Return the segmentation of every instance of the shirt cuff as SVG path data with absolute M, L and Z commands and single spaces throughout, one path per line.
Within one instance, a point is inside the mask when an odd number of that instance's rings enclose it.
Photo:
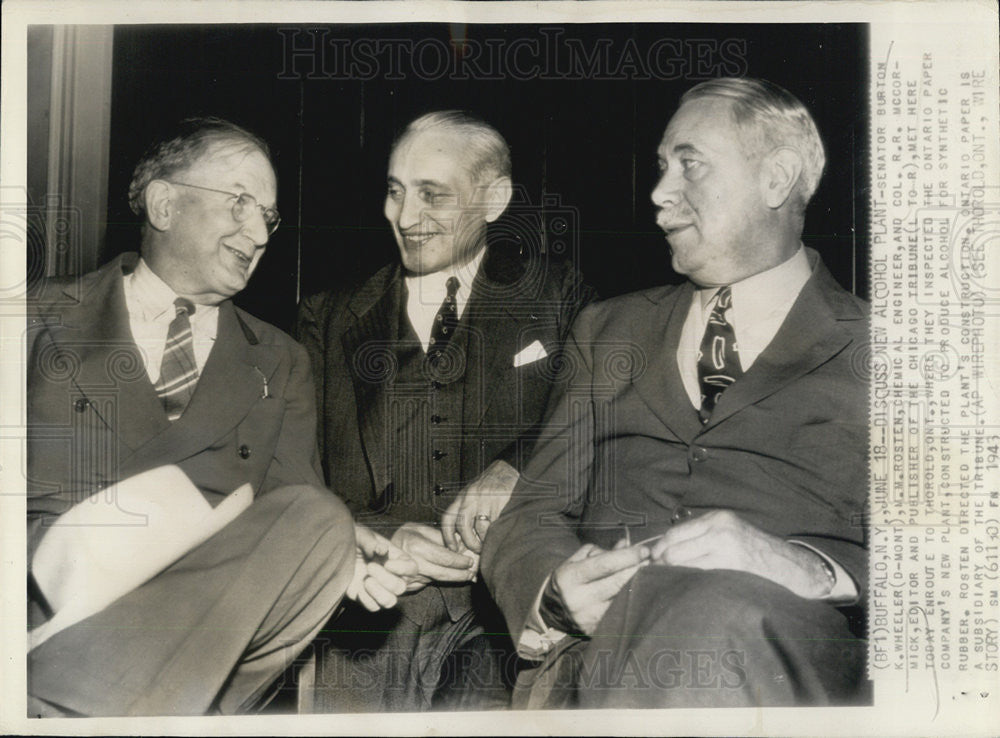
M 524 629 L 517 644 L 517 653 L 523 658 L 530 660 L 539 660 L 560 641 L 568 635 L 564 632 L 548 627 L 544 622 L 541 615 L 540 605 L 543 594 L 550 581 L 547 577 L 539 589 L 527 618 Z
M 816 554 L 829 564 L 835 574 L 835 584 L 829 593 L 819 599 L 839 606 L 856 604 L 859 598 L 859 592 L 853 579 L 838 562 L 813 546 L 798 540 L 789 540 L 788 542 L 805 548 Z

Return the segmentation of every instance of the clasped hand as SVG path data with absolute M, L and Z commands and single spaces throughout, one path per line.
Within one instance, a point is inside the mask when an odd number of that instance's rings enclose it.
M 356 553 L 354 575 L 345 595 L 373 612 L 385 608 L 393 608 L 397 603 L 397 598 L 406 591 L 407 578 L 416 575 L 418 568 L 416 562 L 399 547 L 362 524 L 355 523 Z
M 478 568 L 478 554 L 467 550 L 453 551 L 445 546 L 442 530 L 426 524 L 409 522 L 401 526 L 392 537 L 392 543 L 405 553 L 416 565 L 416 570 L 403 576 L 406 592 L 417 591 L 433 581 L 456 583 L 471 581 L 476 575 Z
M 671 528 L 651 548 L 651 559 L 655 563 L 704 569 L 729 569 L 754 574 L 774 582 L 807 599 L 818 599 L 828 594 L 831 586 L 818 554 L 808 549 L 766 532 L 741 519 L 737 514 L 727 510 L 714 511 Z
M 441 529 L 422 523 L 408 522 L 398 528 L 390 541 L 357 524 L 358 558 L 354 580 L 348 590 L 348 596 L 358 601 L 369 610 L 395 606 L 398 596 L 420 590 L 431 582 L 461 583 L 473 580 L 478 570 L 482 539 L 490 522 L 498 516 L 505 505 L 518 478 L 517 470 L 500 460 L 494 462 L 474 481 L 465 488 L 443 515 Z
M 478 554 L 482 549 L 482 542 L 491 523 L 497 519 L 506 505 L 519 478 L 519 472 L 504 460 L 496 460 L 463 490 L 442 515 L 441 528 L 445 545 L 453 551 L 460 552 L 467 549 Z
M 756 528 L 731 511 L 714 511 L 673 527 L 660 537 L 629 546 L 622 540 L 610 551 L 586 543 L 552 573 L 553 583 L 570 615 L 585 634 L 592 635 L 614 598 L 641 567 L 649 563 L 703 569 L 726 569 L 747 572 L 770 580 L 807 599 L 817 599 L 829 594 L 830 583 L 817 553 Z

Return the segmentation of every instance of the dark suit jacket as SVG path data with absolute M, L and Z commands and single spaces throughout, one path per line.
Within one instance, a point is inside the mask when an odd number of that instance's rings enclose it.
M 593 296 L 570 263 L 535 256 L 522 258 L 517 252 L 488 246 L 461 321 L 467 332 L 459 470 L 460 476 L 433 506 L 443 512 L 453 495 L 497 458 L 521 468 L 530 450 L 532 428 L 539 422 L 548 397 L 556 358 L 576 314 Z M 395 450 L 386 432 L 385 404 L 379 400 L 391 384 L 391 361 L 387 354 L 399 333 L 405 288 L 399 264 L 388 265 L 355 289 L 322 293 L 302 301 L 295 336 L 303 343 L 312 359 L 321 416 L 319 436 L 323 468 L 330 485 L 361 520 L 377 514 L 380 526 L 396 527 L 406 521 L 378 511 L 387 486 L 391 483 Z M 515 368 L 514 356 L 537 340 L 545 347 L 549 358 Z
M 102 268 L 84 276 L 50 281 L 30 306 L 27 351 L 28 451 L 28 534 L 29 560 L 44 531 L 42 524 L 112 482 L 163 464 L 178 464 L 213 505 L 242 483 L 250 483 L 257 494 L 285 485 L 306 484 L 322 487 L 315 444 L 315 409 L 309 362 L 302 347 L 281 331 L 241 311 L 228 301 L 220 304 L 217 338 L 185 414 L 173 423 L 168 421 L 132 339 L 124 297 L 122 275 L 137 264 L 137 254 L 125 254 Z M 268 397 L 262 397 L 266 378 Z
M 838 286 L 812 250 L 808 251 L 814 271 L 772 342 L 744 375 L 723 394 L 708 423 L 703 427 L 682 385 L 675 353 L 691 301 L 693 285 L 652 289 L 599 303 L 582 312 L 567 341 L 564 378 L 551 403 L 536 451 L 503 515 L 490 529 L 484 547 L 482 572 L 517 642 L 536 595 L 551 572 L 586 541 L 610 548 L 629 526 L 633 543 L 664 532 L 670 525 L 711 510 L 728 509 L 767 532 L 813 545 L 844 565 L 864 594 L 867 580 L 862 518 L 867 492 L 867 386 L 861 372 L 868 341 L 867 305 Z

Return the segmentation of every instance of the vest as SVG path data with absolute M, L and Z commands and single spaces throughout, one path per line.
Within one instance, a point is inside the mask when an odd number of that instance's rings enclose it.
M 393 348 L 398 367 L 394 379 L 383 395 L 387 403 L 386 428 L 392 435 L 392 481 L 383 504 L 383 510 L 391 519 L 435 524 L 468 480 L 461 480 L 461 450 L 464 385 L 468 331 L 461 321 L 444 354 L 438 362 L 430 361 L 409 321 L 405 297 L 400 302 L 399 331 Z

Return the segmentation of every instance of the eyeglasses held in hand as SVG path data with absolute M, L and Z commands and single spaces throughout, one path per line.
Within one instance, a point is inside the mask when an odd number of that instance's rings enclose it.
M 172 184 L 223 194 L 235 199 L 232 206 L 232 216 L 237 222 L 244 223 L 254 214 L 255 210 L 259 208 L 265 223 L 269 236 L 273 234 L 280 224 L 280 216 L 277 210 L 273 208 L 266 208 L 258 203 L 255 197 L 247 193 L 236 193 L 175 181 L 167 181 Z

